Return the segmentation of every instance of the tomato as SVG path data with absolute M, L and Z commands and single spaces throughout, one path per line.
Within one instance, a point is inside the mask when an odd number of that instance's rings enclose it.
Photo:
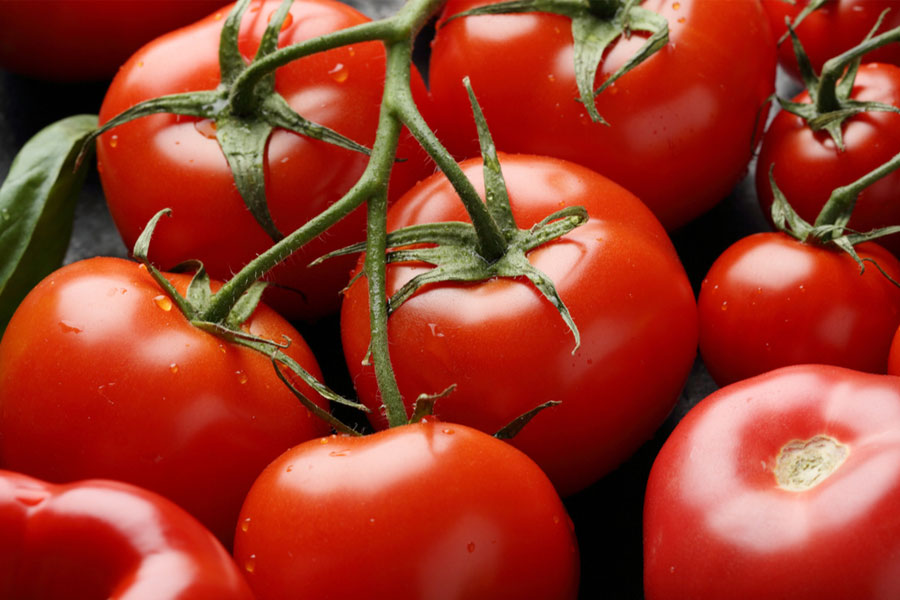
M 520 228 L 528 228 L 565 205 L 584 205 L 591 219 L 563 237 L 529 252 L 529 262 L 551 278 L 581 333 L 581 345 L 573 355 L 574 339 L 554 306 L 526 280 L 499 279 L 472 284 L 446 283 L 424 287 L 390 316 L 388 330 L 393 367 L 405 403 L 410 406 L 421 393 L 436 394 L 455 384 L 454 392 L 436 402 L 436 417 L 494 433 L 517 417 L 549 400 L 563 404 L 543 411 L 511 442 L 543 467 L 563 496 L 581 490 L 615 467 L 649 438 L 671 410 L 687 377 L 696 354 L 697 328 L 696 306 L 691 287 L 667 234 L 647 208 L 625 189 L 584 167 L 550 158 L 504 155 L 500 156 L 515 218 Z M 369 341 L 367 283 L 362 277 L 346 291 L 340 321 L 346 360 L 360 398 L 374 412 L 369 415 L 377 429 L 386 425 L 372 367 L 363 363 Z M 388 230 L 418 223 L 468 220 L 460 201 L 443 175 L 435 175 L 406 194 L 388 211 Z M 418 264 L 391 263 L 387 272 L 388 295 L 425 268 Z M 480 159 L 462 163 L 463 170 L 479 190 L 483 187 Z
M 828 0 L 823 6 L 806 16 L 795 31 L 803 46 L 816 73 L 820 72 L 825 61 L 859 44 L 876 24 L 878 18 L 883 11 L 890 8 L 879 31 L 881 32 L 900 26 L 900 13 L 896 0 Z M 777 40 L 787 32 L 785 21 L 786 16 L 792 24 L 809 3 L 809 0 L 797 0 L 790 2 L 783 0 L 761 0 Z M 866 55 L 864 61 L 869 62 L 884 62 L 900 65 L 900 48 L 895 44 L 889 44 Z M 794 77 L 799 77 L 799 69 L 789 36 L 778 48 L 779 63 Z
M 0 68 L 36 78 L 63 81 L 84 81 L 110 78 L 128 57 L 145 43 L 160 35 L 203 17 L 225 4 L 224 0 L 67 0 L 10 0 L 0 2 Z
M 857 372 L 837 367 L 804 365 L 781 369 L 722 388 L 701 402 L 680 422 L 656 458 L 648 481 L 644 514 L 645 588 L 647 600 L 682 598 L 761 598 L 886 600 L 900 596 L 900 567 L 895 556 L 900 540 L 900 382 L 898 378 Z
M 368 597 L 405 599 L 438 598 L 476 600 L 483 599 L 560 600 L 577 598 L 579 565 L 577 545 L 567 512 L 546 475 L 525 455 L 503 442 L 467 427 L 429 420 L 362 437 L 332 437 L 309 441 L 286 452 L 265 469 L 253 486 L 242 509 L 234 552 L 258 600 L 307 597 L 335 599 Z
M 231 171 L 215 137 L 215 128 L 210 120 L 162 114 L 145 117 L 113 129 L 98 140 L 97 151 L 101 180 L 111 213 L 127 247 L 131 246 L 152 216 L 165 207 L 173 209 L 173 217 L 159 226 L 149 258 L 166 269 L 188 259 L 202 259 L 211 275 L 224 279 L 271 246 L 273 241 L 251 215 L 237 191 Z M 331 128 L 364 145 L 374 142 L 385 73 L 385 49 L 375 42 L 340 48 L 296 61 L 276 71 L 276 89 L 302 117 Z M 338 199 L 360 178 L 368 156 L 279 129 L 269 139 L 265 169 L 268 206 L 275 224 L 282 233 L 290 233 Z M 140 101 L 170 93 L 214 89 L 219 83 L 218 46 L 226 8 L 211 17 L 150 43 L 128 61 L 111 84 L 100 112 L 101 123 Z M 281 288 L 272 290 L 266 301 L 290 318 L 313 318 L 336 311 L 354 259 L 339 258 L 309 269 L 308 264 L 323 254 L 364 239 L 365 211 L 360 209 L 295 254 L 269 275 Z M 282 46 L 369 21 L 354 9 L 333 0 L 299 0 L 294 3 L 279 40 Z M 398 163 L 392 174 L 392 189 L 402 193 L 432 169 L 410 136 L 404 136 L 398 156 L 407 160 Z M 241 53 L 249 59 L 255 52 L 270 16 L 280 4 L 279 0 L 252 3 L 243 21 L 239 42 Z M 413 82 L 419 99 L 427 98 L 424 86 L 417 75 Z
M 858 114 L 845 121 L 842 128 L 845 150 L 841 151 L 826 131 L 813 132 L 803 119 L 786 111 L 777 114 L 763 138 L 756 175 L 757 194 L 764 212 L 770 214 L 773 197 L 768 168 L 774 164 L 774 176 L 778 186 L 784 193 L 797 213 L 808 222 L 813 223 L 834 189 L 853 182 L 886 162 L 900 152 L 900 114 L 882 111 L 871 111 Z M 859 231 L 867 231 L 900 223 L 900 204 L 896 200 L 900 182 L 900 171 L 896 171 L 868 187 L 859 195 L 849 226 Z M 850 98 L 860 101 L 870 101 L 900 106 L 900 66 L 870 63 L 860 66 Z M 900 254 L 900 236 L 892 235 L 878 241 L 896 254 Z M 810 103 L 809 93 L 805 91 L 794 98 L 795 102 Z
M 235 346 L 192 326 L 144 268 L 123 259 L 95 258 L 68 265 L 48 277 L 28 295 L 14 315 L 0 343 L 0 466 L 52 481 L 63 482 L 89 478 L 110 478 L 140 485 L 172 499 L 210 528 L 226 545 L 230 545 L 241 502 L 257 474 L 286 448 L 329 431 L 324 423 L 310 414 L 276 376 L 270 358 L 244 347 Z M 312 354 L 296 330 L 263 304 L 243 326 L 253 335 L 279 341 L 288 336 L 293 344 L 285 351 L 315 376 L 321 376 Z M 171 278 L 183 293 L 189 277 L 175 274 Z M 308 387 L 302 387 L 308 398 L 318 398 Z
M 193 518 L 173 503 L 158 495 L 125 483 L 103 480 L 82 481 L 65 485 L 55 485 L 9 471 L 0 471 L 0 527 L 3 542 L 0 552 L 0 596 L 22 600 L 41 600 L 46 598 L 132 600 L 252 600 L 252 594 L 232 559 L 216 539 Z
M 698 302 L 700 317 L 700 352 L 713 380 L 723 385 L 790 364 L 823 363 L 876 373 L 885 373 L 892 336 L 900 323 L 900 290 L 871 264 L 867 264 L 864 274 L 850 255 L 837 248 L 801 243 L 783 233 L 759 233 L 737 241 L 714 262 L 702 284 Z M 861 258 L 875 260 L 894 280 L 900 280 L 900 262 L 878 244 L 868 243 L 856 247 Z
M 462 78 L 468 74 L 500 151 L 550 155 L 579 163 L 604 174 L 639 196 L 670 231 L 692 220 L 724 198 L 742 176 L 751 157 L 767 97 L 773 92 L 776 58 L 770 29 L 759 3 L 751 0 L 647 0 L 640 4 L 667 18 L 670 43 L 597 96 L 596 107 L 610 125 L 591 123 L 579 98 L 574 78 L 570 19 L 547 13 L 465 17 L 438 26 L 430 66 L 430 83 L 436 106 L 435 129 L 450 150 L 462 158 L 479 154 Z M 619 41 L 609 50 L 597 74 L 596 87 L 620 67 L 645 40 L 637 34 Z M 442 18 L 488 2 L 484 0 L 450 0 Z

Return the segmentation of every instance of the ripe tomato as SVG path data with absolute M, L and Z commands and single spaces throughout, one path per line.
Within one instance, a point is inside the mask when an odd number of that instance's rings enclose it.
M 802 243 L 783 233 L 759 233 L 740 240 L 730 247 L 714 262 L 702 284 L 698 302 L 700 317 L 700 352 L 713 379 L 723 385 L 787 365 L 809 363 L 831 364 L 875 373 L 885 373 L 892 336 L 900 323 L 900 290 L 869 263 L 862 275 L 858 264 L 842 250 Z M 894 280 L 900 280 L 900 262 L 882 247 L 870 242 L 856 247 L 860 257 L 875 260 Z
M 670 43 L 596 97 L 596 107 L 611 126 L 592 123 L 578 97 L 574 74 L 570 19 L 547 13 L 465 17 L 440 25 L 433 44 L 429 78 L 436 107 L 435 128 L 449 149 L 462 159 L 479 154 L 462 78 L 468 74 L 498 146 L 503 151 L 555 156 L 588 166 L 629 189 L 645 202 L 669 230 L 685 224 L 722 200 L 744 173 L 755 144 L 766 100 L 774 88 L 776 58 L 771 32 L 761 7 L 754 0 L 647 0 L 639 4 L 667 18 Z M 609 50 L 597 74 L 596 87 L 619 68 L 645 40 L 638 34 L 620 40 Z M 489 2 L 485 0 L 451 0 L 444 9 L 443 18 Z
M 824 5 L 808 15 L 794 30 L 802 43 L 816 73 L 820 72 L 825 61 L 859 44 L 875 25 L 880 14 L 886 9 L 890 9 L 879 32 L 900 26 L 900 13 L 896 0 L 828 0 Z M 802 10 L 809 4 L 809 0 L 797 0 L 790 2 L 783 0 L 762 0 L 762 4 L 769 18 L 776 41 L 788 31 L 785 22 L 786 17 L 793 23 Z M 865 62 L 884 62 L 900 65 L 900 45 L 889 44 L 864 56 Z M 778 48 L 779 63 L 793 76 L 799 77 L 799 70 L 791 41 L 788 37 Z
M 826 131 L 813 132 L 803 119 L 786 111 L 781 111 L 776 116 L 764 136 L 756 174 L 757 194 L 765 214 L 770 214 L 773 197 L 769 176 L 770 165 L 774 164 L 774 176 L 778 185 L 799 215 L 810 223 L 814 221 L 834 189 L 851 183 L 885 163 L 900 152 L 900 114 L 882 111 L 864 112 L 849 118 L 842 127 L 845 150 L 841 151 Z M 859 195 L 849 226 L 859 231 L 867 231 L 900 223 L 900 205 L 897 201 L 897 191 L 900 187 L 900 171 L 896 171 L 868 187 Z M 870 63 L 860 66 L 850 98 L 860 101 L 870 101 L 900 106 L 900 66 Z M 880 243 L 900 256 L 900 234 L 879 239 Z M 795 98 L 795 102 L 810 103 L 809 94 L 804 91 Z
M 154 38 L 205 16 L 225 4 L 225 0 L 40 0 L 13 0 L 0 2 L 0 68 L 36 78 L 64 81 L 84 81 L 110 78 L 132 53 Z
M 441 284 L 424 287 L 391 315 L 388 326 L 393 366 L 404 401 L 409 407 L 421 393 L 436 394 L 455 384 L 456 390 L 436 403 L 436 417 L 494 433 L 520 415 L 550 400 L 563 404 L 543 411 L 511 442 L 542 466 L 563 496 L 581 490 L 618 465 L 651 436 L 673 407 L 695 358 L 697 337 L 696 305 L 689 282 L 667 234 L 647 208 L 625 189 L 581 166 L 547 157 L 500 155 L 517 225 L 526 229 L 564 206 L 585 206 L 590 220 L 561 238 L 531 251 L 529 261 L 552 280 L 581 332 L 581 347 L 573 354 L 574 340 L 556 309 L 527 281 L 500 279 L 471 284 Z M 359 397 L 370 409 L 376 429 L 386 426 L 372 366 L 362 364 L 369 341 L 367 281 L 359 278 L 345 294 L 341 322 L 344 351 Z M 388 230 L 418 223 L 468 220 L 462 205 L 446 178 L 439 174 L 417 185 L 388 211 Z M 424 268 L 421 264 L 388 264 L 386 293 L 391 294 Z M 479 190 L 483 186 L 480 159 L 462 163 L 465 172 Z
M 803 365 L 781 369 L 719 389 L 699 404 L 679 423 L 656 458 L 648 481 L 644 513 L 645 591 L 647 600 L 686 598 L 790 598 L 800 600 L 890 599 L 900 597 L 900 565 L 895 554 L 900 543 L 900 383 L 898 378 L 857 372 L 836 367 Z
M 332 437 L 309 441 L 286 452 L 265 469 L 253 486 L 242 509 L 235 539 L 235 560 L 243 569 L 258 600 L 279 600 L 303 597 L 337 599 L 360 598 L 502 600 L 564 600 L 577 598 L 579 567 L 577 544 L 566 510 L 545 474 L 523 454 L 502 441 L 467 427 L 428 420 L 362 437 Z
M 0 465 L 57 483 L 96 477 L 131 482 L 166 496 L 190 512 L 229 546 L 242 499 L 260 470 L 284 450 L 304 440 L 324 434 L 329 429 L 305 409 L 276 376 L 269 358 L 243 347 L 234 346 L 191 325 L 147 273 L 135 263 L 119 259 L 94 258 L 69 265 L 50 275 L 29 294 L 15 313 L 0 343 Z M 320 373 L 313 357 L 298 333 L 272 310 L 261 304 L 245 326 L 251 334 L 278 341 L 286 334 L 293 342 L 286 352 L 317 377 Z M 189 278 L 182 275 L 170 277 L 183 294 Z M 312 400 L 318 397 L 308 387 L 301 387 Z
M 236 189 L 229 166 L 217 142 L 211 121 L 160 113 L 133 121 L 102 135 L 97 144 L 98 164 L 111 215 L 129 248 L 153 215 L 163 208 L 171 208 L 174 215 L 157 229 L 149 258 L 166 269 L 188 259 L 202 259 L 211 275 L 224 280 L 273 244 L 272 240 L 254 220 Z M 373 143 L 380 108 L 385 68 L 385 49 L 380 43 L 365 43 L 318 54 L 291 63 L 276 72 L 276 89 L 303 117 L 332 129 L 364 145 Z M 268 143 L 266 175 L 268 206 L 279 231 L 288 234 L 337 200 L 355 183 L 366 165 L 366 155 L 276 129 Z M 102 123 L 140 101 L 170 93 L 213 89 L 219 84 L 218 39 L 227 8 L 206 19 L 150 43 L 128 61 L 111 84 L 99 115 Z M 269 275 L 282 289 L 271 289 L 266 301 L 290 318 L 311 318 L 336 311 L 354 259 L 340 258 L 309 269 L 307 265 L 318 256 L 364 239 L 365 210 L 358 210 L 294 255 Z M 368 21 L 360 12 L 333 0 L 299 0 L 294 3 L 279 40 L 281 46 Z M 402 193 L 432 169 L 410 136 L 404 136 L 399 155 L 409 160 L 398 162 L 392 176 L 392 189 Z M 252 2 L 242 24 L 239 47 L 247 59 L 254 55 L 269 18 L 281 1 Z M 419 76 L 413 79 L 418 98 L 427 98 Z
M 54 485 L 8 471 L 0 471 L 0 529 L 3 535 L 0 555 L 0 597 L 22 600 L 65 598 L 69 600 L 95 600 L 99 598 L 138 600 L 252 600 L 251 592 L 230 556 L 208 531 L 182 509 L 161 496 L 128 484 L 103 480 L 83 481 L 65 485 Z

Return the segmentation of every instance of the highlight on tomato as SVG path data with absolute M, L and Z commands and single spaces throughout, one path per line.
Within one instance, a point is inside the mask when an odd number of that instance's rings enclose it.
M 317 363 L 299 333 L 271 309 L 261 304 L 236 326 L 242 337 L 271 340 L 270 356 L 197 327 L 145 266 L 121 259 L 95 258 L 70 264 L 51 274 L 32 290 L 14 314 L 0 344 L 0 465 L 57 483 L 93 478 L 115 479 L 139 485 L 173 500 L 214 532 L 225 545 L 230 546 L 240 506 L 248 489 L 262 468 L 287 448 L 330 431 L 327 423 L 308 411 L 272 369 L 275 351 L 296 362 L 315 377 L 322 378 Z M 328 406 L 317 391 L 287 371 L 284 375 L 312 402 Z M 189 287 L 190 275 L 173 274 L 163 277 L 183 294 Z M 192 297 L 204 296 L 196 283 Z
M 407 599 L 438 598 L 465 598 L 469 600 L 575 600 L 578 591 L 579 555 L 572 524 L 552 484 L 533 461 L 508 444 L 469 427 L 428 419 L 362 437 L 333 436 L 306 442 L 284 453 L 264 470 L 251 489 L 241 511 L 234 554 L 258 600 L 278 600 L 305 596 L 348 600 L 363 597 Z
M 254 597 L 232 558 L 215 538 L 185 511 L 161 496 L 129 484 L 106 480 L 89 480 L 57 485 L 9 471 L 0 471 L 0 530 L 3 542 L 0 546 L 0 597 L 21 599 L 65 598 L 73 600 L 95 600 L 99 598 L 145 600 L 250 600 Z
M 477 147 L 460 81 L 466 75 L 472 80 L 500 151 L 553 156 L 588 166 L 624 186 L 646 203 L 669 231 L 686 224 L 723 200 L 745 173 L 765 121 L 765 105 L 774 88 L 776 63 L 775 47 L 766 15 L 756 0 L 648 0 L 641 2 L 602 0 L 584 3 L 533 1 L 450 0 L 443 9 L 432 46 L 429 81 L 436 108 L 434 123 L 437 133 L 459 159 L 477 155 Z
M 695 406 L 677 426 L 654 461 L 647 486 L 644 513 L 644 580 L 646 600 L 672 600 L 678 598 L 795 598 L 799 600 L 885 599 L 900 596 L 900 569 L 894 555 L 900 541 L 900 459 L 900 378 L 820 365 L 800 365 L 780 369 L 721 388 Z
M 127 246 L 131 246 L 152 216 L 165 207 L 173 210 L 173 217 L 159 226 L 150 259 L 166 270 L 186 260 L 201 259 L 212 276 L 225 280 L 273 244 L 328 208 L 356 183 L 368 163 L 368 148 L 375 138 L 385 79 L 385 47 L 376 41 L 351 44 L 297 58 L 285 58 L 280 68 L 267 67 L 251 76 L 246 72 L 292 45 L 308 48 L 313 38 L 369 23 L 366 17 L 348 5 L 332 0 L 297 0 L 287 7 L 280 0 L 240 1 L 192 25 L 152 41 L 127 61 L 111 84 L 100 110 L 101 135 L 97 142 L 98 169 L 110 212 Z M 365 210 L 357 210 L 333 226 L 268 274 L 267 302 L 291 319 L 311 319 L 336 312 L 354 260 L 343 257 L 310 268 L 314 258 L 365 238 Z M 434 170 L 413 138 L 404 133 L 389 186 L 394 197 Z M 412 84 L 417 103 L 427 112 L 428 96 L 420 76 L 413 71 Z

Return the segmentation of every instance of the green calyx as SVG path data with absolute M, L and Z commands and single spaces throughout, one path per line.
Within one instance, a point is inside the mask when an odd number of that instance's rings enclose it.
M 778 188 L 773 174 L 774 164 L 770 167 L 769 178 L 774 197 L 771 212 L 776 229 L 785 233 L 804 243 L 833 244 L 850 255 L 858 264 L 862 273 L 865 267 L 865 262 L 871 262 L 887 277 L 886 273 L 871 259 L 862 259 L 855 250 L 856 245 L 900 232 L 900 226 L 885 227 L 868 232 L 859 232 L 849 229 L 848 225 L 859 194 L 873 183 L 900 168 L 900 154 L 896 154 L 893 158 L 856 181 L 834 190 L 812 225 L 802 219 L 790 205 L 783 192 Z
M 275 89 L 274 68 L 289 60 L 278 60 L 290 53 L 278 51 L 278 37 L 293 0 L 285 0 L 271 17 L 254 59 L 248 66 L 238 49 L 238 34 L 241 20 L 251 0 L 240 0 L 225 20 L 220 38 L 219 59 L 221 79 L 217 89 L 164 96 L 139 103 L 110 120 L 94 132 L 90 141 L 107 131 L 132 120 L 152 114 L 165 113 L 212 119 L 216 126 L 216 137 L 232 171 L 236 187 L 254 218 L 273 240 L 280 240 L 283 236 L 274 223 L 266 201 L 264 168 L 266 144 L 274 128 L 282 128 L 310 138 L 324 141 L 351 150 L 368 154 L 367 148 L 326 127 L 307 120 L 295 112 Z M 329 40 L 323 37 L 313 41 L 326 48 Z M 320 49 L 311 43 L 307 54 Z M 304 54 L 301 48 L 292 54 Z
M 842 152 L 845 148 L 842 133 L 843 123 L 849 118 L 862 112 L 877 111 L 900 112 L 900 108 L 885 103 L 858 101 L 850 97 L 862 56 L 868 52 L 886 44 L 900 41 L 900 27 L 875 36 L 875 32 L 879 29 L 888 10 L 880 15 L 876 24 L 861 44 L 829 60 L 824 64 L 820 75 L 816 75 L 792 25 L 788 23 L 788 34 L 791 36 L 801 75 L 810 96 L 810 103 L 802 103 L 776 98 L 783 109 L 804 119 L 813 131 L 826 130 Z
M 576 82 L 579 92 L 579 101 L 584 104 L 592 121 L 608 125 L 596 108 L 595 98 L 618 79 L 654 54 L 668 43 L 668 23 L 664 17 L 639 5 L 639 0 L 512 0 L 479 7 L 454 15 L 447 20 L 471 16 L 534 12 L 547 12 L 571 18 Z M 614 41 L 623 36 L 628 37 L 636 30 L 650 35 L 634 55 L 595 90 L 594 84 L 599 66 L 606 50 Z
M 201 261 L 189 261 L 177 267 L 175 271 L 194 271 L 185 295 L 180 294 L 172 284 L 148 259 L 150 240 L 160 219 L 172 212 L 166 209 L 159 212 L 153 217 L 135 243 L 133 254 L 189 321 L 194 326 L 235 344 L 249 348 L 269 357 L 278 376 L 309 411 L 329 424 L 337 431 L 353 435 L 358 433 L 301 393 L 284 374 L 282 367 L 286 367 L 326 400 L 368 412 L 365 406 L 342 397 L 320 382 L 284 351 L 292 342 L 287 338 L 280 343 L 253 335 L 242 329 L 242 325 L 249 319 L 261 301 L 266 284 L 258 281 L 248 288 L 231 307 L 226 317 L 222 321 L 209 320 L 210 308 L 215 304 L 217 292 L 212 291 L 210 279 Z

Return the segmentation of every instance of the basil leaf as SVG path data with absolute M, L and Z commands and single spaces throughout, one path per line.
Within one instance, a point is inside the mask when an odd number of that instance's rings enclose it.
M 83 183 L 90 161 L 83 161 L 76 168 L 77 160 L 84 141 L 97 127 L 98 118 L 94 115 L 78 115 L 61 120 L 45 128 L 26 143 L 14 159 L 6 179 L 0 187 L 0 332 L 4 329 L 19 303 L 33 286 L 61 265 L 70 240 L 76 200 Z

